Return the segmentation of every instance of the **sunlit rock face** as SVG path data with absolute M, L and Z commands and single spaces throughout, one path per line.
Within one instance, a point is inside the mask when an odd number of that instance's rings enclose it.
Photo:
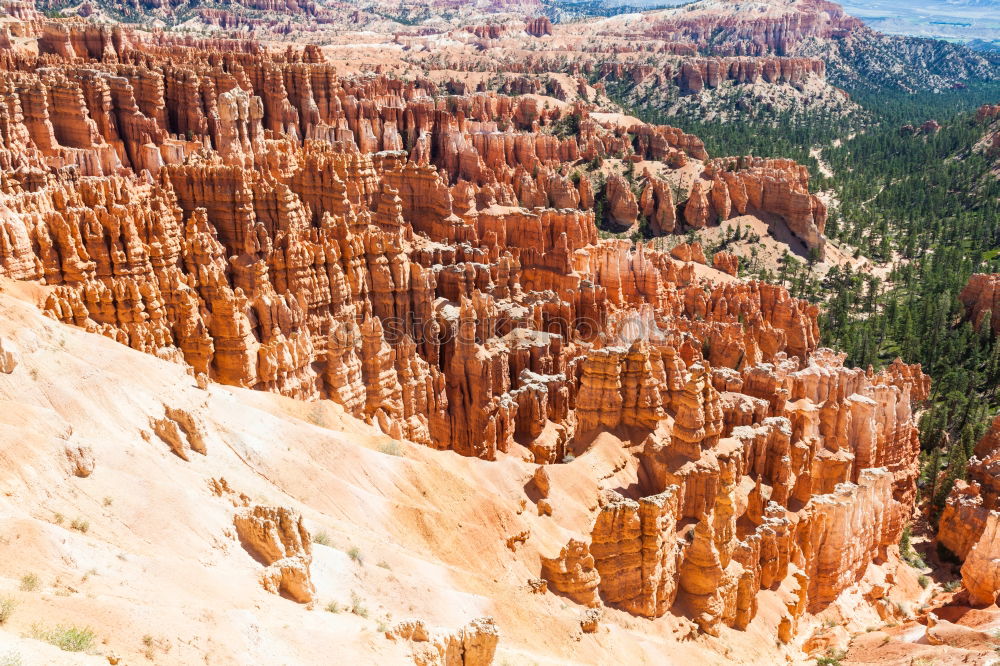
M 623 467 L 640 470 L 635 485 L 602 494 L 588 524 L 537 564 L 550 589 L 585 607 L 606 604 L 649 619 L 675 608 L 712 634 L 722 626 L 745 628 L 756 615 L 758 592 L 784 585 L 797 591 L 785 623 L 830 604 L 896 541 L 914 504 L 918 446 L 911 405 L 927 397 L 927 378 L 918 367 L 895 363 L 880 373 L 844 367 L 844 355 L 819 348 L 818 309 L 779 286 L 735 279 L 735 257 L 716 255 L 713 270 L 696 243 L 665 250 L 620 239 L 601 239 L 593 216 L 598 183 L 581 166 L 599 157 L 662 164 L 659 173 L 613 174 L 603 185 L 607 213 L 616 225 L 633 229 L 642 216 L 657 235 L 705 227 L 744 213 L 776 214 L 809 247 L 822 253 L 826 208 L 808 189 L 806 168 L 787 160 L 709 160 L 701 140 L 670 127 L 601 122 L 586 109 L 543 105 L 536 97 L 479 93 L 445 97 L 434 83 L 385 76 L 341 77 L 315 47 L 270 52 L 251 42 L 225 45 L 81 24 L 38 22 L 34 53 L 5 53 L 0 63 L 0 274 L 44 284 L 47 315 L 184 366 L 203 379 L 308 400 L 332 400 L 390 436 L 492 462 L 511 455 L 541 466 L 560 463 L 609 431 L 623 441 Z M 252 548 L 276 551 L 265 558 L 268 588 L 304 602 L 312 600 L 311 555 L 300 517 L 257 505 L 234 522 Z M 791 26 L 750 36 L 754 50 L 780 51 L 784 42 L 834 27 Z M 683 195 L 666 181 L 670 171 L 695 167 L 696 179 Z M 561 137 L 551 127 L 574 112 L 580 131 Z M 988 588 L 974 563 L 990 553 L 971 547 L 970 576 Z M 539 18 L 525 25 L 531 35 L 545 35 L 552 28 Z

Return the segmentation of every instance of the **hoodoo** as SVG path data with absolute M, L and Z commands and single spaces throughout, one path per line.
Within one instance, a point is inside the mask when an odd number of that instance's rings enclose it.
M 722 137 L 714 127 L 753 118 L 761 135 L 806 116 L 878 129 L 831 77 L 875 77 L 846 50 L 883 39 L 830 2 L 701 0 L 686 7 L 627 13 L 606 3 L 392 3 L 229 2 L 213 5 L 95 0 L 70 8 L 39 0 L 0 6 L 0 486 L 0 666 L 28 663 L 139 663 L 328 663 L 332 644 L 343 663 L 489 664 L 512 663 L 656 663 L 664 657 L 708 663 L 839 663 L 871 640 L 942 647 L 944 659 L 984 657 L 1000 585 L 1000 417 L 983 433 L 988 410 L 966 403 L 941 417 L 942 403 L 962 393 L 920 345 L 913 317 L 877 300 L 920 277 L 927 248 L 916 233 L 894 246 L 896 216 L 882 215 L 853 250 L 857 211 L 891 200 L 904 170 L 887 171 L 884 188 L 855 210 L 836 177 L 850 160 L 808 145 L 784 159 L 745 132 Z M 968 285 L 923 314 L 978 351 L 970 391 L 997 379 L 997 274 L 971 273 L 994 260 L 985 250 L 959 266 Z M 986 105 L 965 125 L 980 133 L 960 158 L 990 164 L 997 113 Z M 928 152 L 965 138 L 944 121 L 932 132 L 892 133 Z M 947 591 L 912 550 L 933 543 L 956 577 Z M 956 89 L 971 74 L 937 73 L 936 87 Z M 920 620 L 919 630 L 894 642 L 889 629 Z M 969 55 L 965 72 L 992 66 Z

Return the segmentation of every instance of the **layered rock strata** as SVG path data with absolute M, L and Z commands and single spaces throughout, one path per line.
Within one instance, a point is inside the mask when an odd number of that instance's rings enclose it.
M 65 22 L 39 22 L 31 51 L 0 50 L 0 274 L 40 284 L 49 316 L 183 365 L 197 378 L 309 400 L 330 400 L 393 437 L 490 461 L 511 455 L 542 465 L 569 463 L 603 435 L 620 438 L 623 465 L 637 475 L 629 488 L 603 487 L 588 530 L 572 529 L 556 552 L 538 552 L 547 588 L 589 608 L 607 604 L 653 619 L 676 607 L 708 632 L 745 627 L 755 618 L 759 590 L 783 587 L 796 593 L 783 627 L 830 603 L 896 542 L 915 497 L 918 448 L 911 404 L 927 398 L 927 377 L 899 361 L 879 373 L 844 367 L 844 356 L 818 348 L 818 309 L 775 284 L 712 279 L 699 245 L 678 246 L 673 254 L 650 244 L 599 238 L 594 216 L 600 181 L 588 166 L 603 159 L 656 163 L 637 177 L 613 173 L 603 190 L 607 212 L 623 227 L 645 219 L 657 234 L 696 228 L 746 212 L 775 216 L 821 256 L 826 209 L 808 191 L 805 170 L 789 161 L 742 159 L 708 161 L 702 141 L 675 128 L 609 120 L 585 106 L 554 107 L 533 96 L 444 95 L 434 82 L 377 76 L 341 77 L 316 46 L 271 53 L 252 42 L 215 44 Z M 312 599 L 309 540 L 299 517 L 279 509 L 252 506 L 235 517 L 236 531 L 262 565 L 264 586 L 301 602 Z M 166 408 L 150 425 L 175 454 L 193 463 L 209 451 L 195 415 Z M 546 473 L 533 476 L 540 517 L 557 520 L 562 496 Z M 514 553 L 536 546 L 526 531 L 507 541 Z M 689 193 L 673 186 L 684 168 L 697 176 Z M 730 275 L 738 268 L 724 255 L 716 264 Z M 599 628 L 598 611 L 585 616 L 587 629 Z M 578 131 L 559 132 L 571 114 Z M 543 21 L 528 28 L 544 35 Z
M 640 485 L 637 500 L 611 493 L 596 516 L 589 543 L 575 540 L 541 568 L 551 587 L 584 604 L 596 588 L 605 603 L 648 617 L 658 617 L 676 603 L 707 632 L 717 633 L 721 625 L 744 629 L 756 614 L 756 592 L 793 582 L 799 602 L 788 617 L 789 633 L 802 611 L 819 612 L 860 579 L 871 563 L 887 560 L 887 549 L 897 543 L 915 500 L 919 447 L 911 403 L 926 396 L 926 375 L 900 381 L 901 363 L 877 374 L 843 367 L 843 356 L 826 350 L 815 351 L 805 363 L 782 355 L 773 362 L 747 366 L 740 372 L 699 363 L 677 367 L 673 350 L 642 366 L 660 394 L 661 417 L 637 422 L 626 408 L 642 392 L 628 387 L 643 385 L 627 378 L 635 358 L 649 358 L 649 347 L 634 344 L 631 349 L 588 355 L 578 400 L 579 428 L 640 427 L 647 433 L 641 457 Z M 592 415 L 584 409 L 590 395 L 601 409 Z

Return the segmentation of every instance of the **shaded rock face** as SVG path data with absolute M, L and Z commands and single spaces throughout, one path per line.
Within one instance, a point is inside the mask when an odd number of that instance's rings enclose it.
M 268 507 L 256 505 L 237 514 L 233 520 L 239 538 L 245 549 L 266 567 L 260 577 L 263 586 L 271 592 L 285 596 L 301 603 L 307 603 L 313 600 L 315 592 L 310 576 L 310 566 L 312 559 L 311 538 L 304 526 L 301 515 L 283 507 Z
M 956 481 L 945 503 L 938 530 L 938 541 L 958 557 L 964 558 L 979 539 L 991 512 L 1000 510 L 1000 413 L 993 420 L 991 427 L 976 444 L 973 455 L 966 466 L 966 481 Z
M 976 121 L 986 125 L 986 132 L 978 146 L 988 157 L 1000 157 L 1000 125 L 997 121 L 1000 116 L 1000 104 L 995 105 L 985 105 L 979 108 L 976 115 Z
M 64 453 L 71 472 L 74 476 L 82 478 L 90 476 L 93 472 L 96 464 L 91 447 L 69 444 L 64 447 Z
M 985 435 L 977 443 L 966 467 L 966 480 L 956 481 L 947 499 L 939 523 L 937 538 L 939 543 L 965 562 L 969 567 L 969 576 L 978 590 L 977 602 L 987 604 L 992 602 L 985 601 L 985 589 L 991 585 L 989 577 L 981 570 L 991 560 L 998 558 L 995 545 L 996 535 L 995 516 L 1000 510 L 1000 415 L 998 415 Z M 977 552 L 974 563 L 969 564 L 973 551 Z M 963 581 L 965 578 L 965 569 L 963 564 Z M 994 561 L 990 566 L 997 568 Z M 967 583 L 966 588 L 973 592 Z
M 739 259 L 736 255 L 725 251 L 715 252 L 712 259 L 714 268 L 735 277 L 738 273 L 739 267 Z
M 539 37 L 552 34 L 552 24 L 548 17 L 544 16 L 540 16 L 529 19 L 525 24 L 525 32 L 535 37 Z
M 400 622 L 386 632 L 386 636 L 393 640 L 410 641 L 414 663 L 424 666 L 488 666 L 494 663 L 494 657 L 500 633 L 493 619 L 486 617 L 473 620 L 457 631 L 449 632 L 440 629 L 430 628 L 421 620 L 408 620 Z
M 542 575 L 551 589 L 582 605 L 591 607 L 600 605 L 600 598 L 598 594 L 599 573 L 595 567 L 595 561 L 586 542 L 571 539 L 557 556 L 552 558 L 543 558 L 541 563 Z
M 186 461 L 191 461 L 191 451 L 207 455 L 207 448 L 205 430 L 197 416 L 184 410 L 165 407 L 165 414 L 163 418 L 152 418 L 150 424 L 155 434 L 168 445 L 177 456 Z
M 808 185 L 809 177 L 807 168 L 790 160 L 743 157 L 711 160 L 707 165 L 701 178 L 695 181 L 684 209 L 684 220 L 689 227 L 697 229 L 747 213 L 778 217 L 785 223 L 790 231 L 821 259 L 825 256 L 825 239 L 823 235 L 828 214 L 826 205 L 815 195 L 809 193 Z
M 990 325 L 994 333 L 1000 332 L 1000 274 L 973 274 L 959 295 L 959 299 L 966 308 L 966 315 L 976 328 L 985 325 Z
M 612 223 L 619 226 L 630 227 L 636 222 L 639 211 L 638 203 L 626 180 L 622 176 L 615 174 L 608 179 L 606 194 L 610 206 L 609 217 Z
M 602 63 L 598 70 L 602 77 L 613 80 L 630 80 L 638 84 L 646 83 L 659 86 L 671 84 L 678 87 L 682 94 L 695 94 L 707 89 L 715 89 L 728 82 L 736 84 L 777 83 L 802 84 L 812 77 L 825 78 L 826 66 L 824 61 L 816 58 L 762 57 L 728 57 L 724 58 L 686 58 L 680 62 L 668 61 L 657 67 L 619 62 Z
M 680 553 L 674 533 L 678 508 L 678 486 L 670 486 L 667 490 L 656 496 L 645 497 L 637 502 L 619 496 L 611 499 L 602 509 L 593 528 L 591 550 L 600 579 L 600 590 L 605 603 L 651 618 L 661 616 L 672 606 L 677 590 L 677 570 Z
M 990 511 L 978 541 L 971 548 L 961 569 L 963 585 L 968 592 L 970 601 L 974 604 L 986 606 L 996 603 L 1000 587 L 1000 528 L 1000 512 Z
M 0 372 L 7 374 L 12 374 L 17 366 L 20 362 L 20 354 L 17 346 L 13 341 L 9 340 L 0 339 Z

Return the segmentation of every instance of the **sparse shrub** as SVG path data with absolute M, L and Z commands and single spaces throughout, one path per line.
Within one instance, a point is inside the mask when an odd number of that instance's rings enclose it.
M 351 596 L 351 603 L 350 612 L 360 617 L 367 618 L 369 613 L 367 608 L 358 594 L 352 591 Z
M 841 660 L 846 657 L 846 652 L 843 650 L 838 650 L 831 648 L 826 653 L 824 656 L 817 658 L 816 662 L 817 666 L 841 666 Z
M 955 580 L 947 581 L 943 586 L 946 591 L 951 592 L 957 589 L 961 586 L 961 580 L 956 578 Z
M 330 546 L 331 542 L 329 535 L 324 532 L 319 532 L 312 536 L 313 543 L 320 545 L 326 546 Z
M 363 556 L 360 550 L 357 546 L 352 546 L 347 552 L 351 560 L 359 564 L 363 564 Z
M 71 529 L 76 530 L 82 533 L 87 533 L 89 530 L 89 521 L 82 518 L 77 518 L 72 521 L 70 525 Z
M 13 613 L 17 605 L 17 601 L 10 597 L 2 597 L 0 600 L 0 625 L 5 624 L 9 619 Z
M 917 580 L 918 583 L 922 588 L 926 589 L 930 583 L 930 578 L 925 575 L 920 575 Z
M 383 560 L 377 563 L 378 568 L 379 567 L 387 570 L 391 570 L 391 568 L 389 564 Z
M 325 608 L 326 611 L 332 613 L 339 613 L 343 610 L 339 603 L 335 601 L 330 601 Z
M 400 456 L 404 455 L 402 449 L 397 441 L 393 440 L 382 444 L 378 447 L 379 452 L 387 455 Z
M 40 585 L 40 579 L 35 573 L 29 573 L 22 576 L 20 580 L 20 590 L 27 592 L 36 591 Z
M 918 553 L 911 547 L 911 529 L 908 524 L 904 529 L 901 536 L 899 544 L 900 557 L 911 566 L 915 568 L 925 568 L 926 564 Z
M 95 635 L 91 629 L 59 625 L 52 629 L 45 630 L 35 624 L 31 633 L 32 637 L 49 643 L 69 652 L 80 652 L 88 650 L 94 645 Z
M 56 512 L 53 517 L 53 519 L 56 524 L 60 525 L 64 522 L 65 518 L 63 514 L 58 512 Z
M 163 639 L 157 639 L 149 633 L 142 637 L 142 642 L 145 647 L 143 653 L 146 658 L 151 661 L 155 661 L 157 649 L 164 653 L 169 652 L 172 646 L 169 640 Z
M 381 633 L 387 632 L 389 628 L 387 623 L 383 620 L 378 620 L 377 625 L 377 631 Z
M 0 655 L 0 666 L 22 666 L 23 662 L 19 653 L 12 651 Z
M 112 506 L 113 502 L 113 498 L 109 497 L 110 496 L 105 496 L 102 501 L 102 505 L 105 507 L 109 507 Z

